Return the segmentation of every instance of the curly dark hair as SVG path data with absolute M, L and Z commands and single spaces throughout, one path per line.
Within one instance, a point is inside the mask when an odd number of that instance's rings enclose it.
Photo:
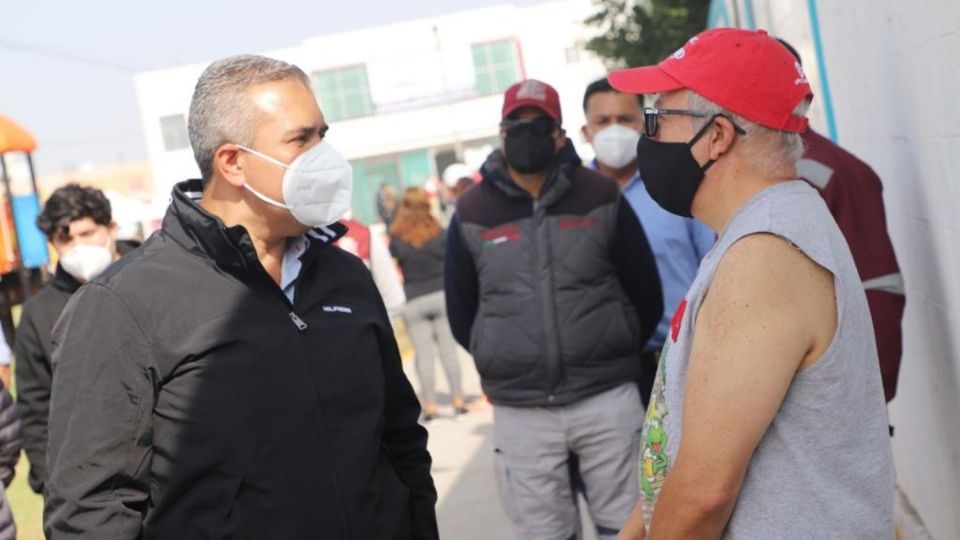
M 58 238 L 65 238 L 69 236 L 69 229 L 72 222 L 86 218 L 91 218 L 96 224 L 108 226 L 112 223 L 112 215 L 110 202 L 100 189 L 89 187 L 84 187 L 74 183 L 70 183 L 54 191 L 45 204 L 36 221 L 38 228 L 51 240 Z

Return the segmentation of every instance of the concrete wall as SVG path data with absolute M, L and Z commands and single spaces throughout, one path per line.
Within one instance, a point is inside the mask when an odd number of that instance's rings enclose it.
M 838 142 L 872 166 L 883 180 L 888 226 L 906 283 L 907 305 L 903 326 L 904 352 L 897 396 L 890 406 L 891 423 L 897 428 L 893 443 L 900 489 L 934 540 L 960 539 L 960 303 L 960 57 L 960 3 L 955 0 L 926 0 L 911 2 L 888 0 L 821 0 L 817 1 L 739 0 L 735 9 L 727 9 L 728 25 L 737 19 L 743 27 L 749 14 L 756 25 L 790 40 L 804 56 L 806 71 L 820 82 L 815 30 L 819 23 L 823 73 L 829 86 L 818 86 L 813 125 L 826 134 L 825 97 L 831 98 Z

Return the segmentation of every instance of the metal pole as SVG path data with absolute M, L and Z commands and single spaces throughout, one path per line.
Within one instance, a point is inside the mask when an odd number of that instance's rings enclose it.
M 39 191 L 37 186 L 35 170 L 31 152 L 26 154 L 28 164 L 31 182 L 33 193 L 37 195 L 39 202 Z
M 0 173 L 10 207 L 11 216 L 13 223 L 14 252 L 18 263 L 18 271 L 22 293 L 22 302 L 26 302 L 29 297 L 29 291 L 28 278 L 22 254 L 19 237 L 16 226 L 16 217 L 13 202 L 13 197 L 10 186 L 10 182 L 5 161 L 6 155 L 0 153 Z
M 26 155 L 28 164 L 33 192 L 37 198 L 37 203 L 40 204 L 39 192 L 37 184 L 34 164 L 32 158 L 32 153 L 27 153 Z M 41 277 L 44 282 L 45 282 L 48 276 L 48 265 L 41 265 L 40 271 Z M 49 263 L 49 249 L 45 244 L 45 249 L 47 256 L 47 260 Z

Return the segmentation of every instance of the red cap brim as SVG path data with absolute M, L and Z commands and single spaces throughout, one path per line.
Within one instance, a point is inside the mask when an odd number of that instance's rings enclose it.
M 684 88 L 684 85 L 666 73 L 658 65 L 624 69 L 608 74 L 608 81 L 614 88 L 622 92 L 637 94 L 659 93 Z

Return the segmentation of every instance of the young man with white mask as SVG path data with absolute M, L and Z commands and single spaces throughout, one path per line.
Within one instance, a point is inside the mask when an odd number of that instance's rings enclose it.
M 402 371 L 400 357 L 383 302 L 364 263 L 332 244 L 346 232 L 337 221 L 350 208 L 351 166 L 325 139 L 328 128 L 305 74 L 296 65 L 248 54 L 214 62 L 200 75 L 190 107 L 189 136 L 203 178 L 176 184 L 161 230 L 136 251 L 81 289 L 68 305 L 54 332 L 54 381 L 44 527 L 48 538 L 295 538 L 432 539 L 438 536 L 434 507 L 436 499 L 418 400 Z
M 661 208 L 648 194 L 639 173 L 636 150 L 643 118 L 642 96 L 618 92 L 605 78 L 589 84 L 584 94 L 583 105 L 586 122 L 581 131 L 585 139 L 593 145 L 596 155 L 591 167 L 617 181 L 627 202 L 637 215 L 645 231 L 656 261 L 663 293 L 664 312 L 654 333 L 644 346 L 642 359 L 643 369 L 638 382 L 644 407 L 648 403 L 659 356 L 667 335 L 673 310 L 685 295 L 696 275 L 700 262 L 714 244 L 716 236 L 709 228 L 695 219 L 676 215 Z
M 17 402 L 22 419 L 24 448 L 30 463 L 29 484 L 36 493 L 42 494 L 47 475 L 47 430 L 52 380 L 51 373 L 51 332 L 69 299 L 82 284 L 102 272 L 117 258 L 116 237 L 117 225 L 113 222 L 110 202 L 100 190 L 75 184 L 69 184 L 54 191 L 47 200 L 37 220 L 37 225 L 52 246 L 59 259 L 54 276 L 39 292 L 25 303 L 15 337 L 14 352 L 16 363 Z

